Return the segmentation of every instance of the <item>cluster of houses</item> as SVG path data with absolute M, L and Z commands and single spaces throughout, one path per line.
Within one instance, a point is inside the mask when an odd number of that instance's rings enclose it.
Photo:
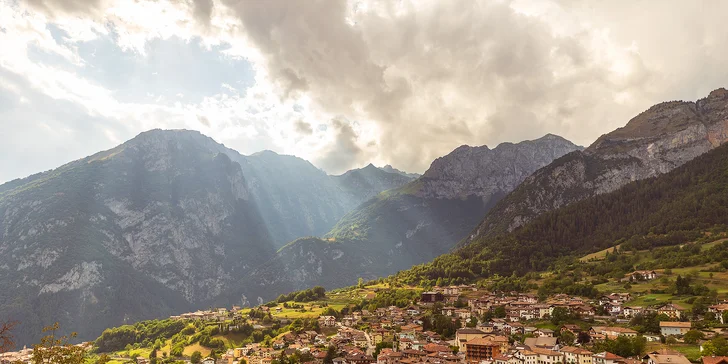
M 33 348 L 22 347 L 23 349 L 16 351 L 10 352 L 0 353 L 0 364 L 32 363 L 33 357 Z M 75 345 L 81 347 L 89 351 L 94 344 L 91 342 L 83 342 Z
M 609 315 L 617 317 L 632 318 L 636 316 L 650 312 L 656 312 L 665 315 L 671 319 L 678 320 L 685 316 L 686 309 L 678 304 L 668 303 L 658 307 L 652 307 L 630 306 L 626 304 L 633 297 L 628 293 L 614 293 L 600 297 L 597 302 Z
M 419 301 L 403 308 L 392 306 L 371 311 L 364 309 L 339 318 L 332 316 L 321 316 L 318 320 L 320 328 L 336 329 L 336 335 L 326 337 L 311 331 L 297 335 L 289 334 L 277 340 L 267 349 L 253 345 L 254 350 L 228 351 L 226 364 L 233 364 L 241 359 L 253 364 L 264 364 L 283 353 L 296 351 L 310 353 L 315 360 L 310 364 L 323 364 L 330 346 L 337 348 L 334 364 L 417 364 L 422 363 L 453 364 L 686 364 L 690 361 L 681 353 L 668 351 L 652 352 L 641 358 L 624 358 L 609 352 L 592 352 L 583 347 L 564 345 L 558 342 L 559 333 L 549 329 L 530 326 L 530 321 L 548 319 L 558 307 L 589 321 L 610 321 L 614 316 L 629 317 L 652 309 L 675 320 L 660 322 L 661 334 L 665 336 L 681 336 L 691 329 L 691 323 L 678 321 L 685 309 L 672 303 L 656 308 L 643 309 L 624 305 L 633 297 L 624 293 L 609 294 L 592 301 L 568 295 L 555 295 L 540 303 L 536 295 L 520 293 L 500 294 L 479 291 L 475 286 L 463 286 L 438 287 L 422 293 Z M 592 326 L 587 330 L 572 324 L 564 324 L 557 329 L 562 333 L 569 330 L 575 336 L 587 334 L 590 341 L 638 336 L 638 332 L 629 328 L 617 326 Z M 464 326 L 457 330 L 454 338 L 442 338 L 437 333 L 423 329 L 422 313 L 435 307 L 444 315 Z M 472 325 L 472 318 L 481 318 L 501 306 L 506 317 L 495 318 Z M 390 343 L 374 357 L 374 349 L 380 343 Z M 523 342 L 511 342 L 513 334 L 525 335 Z M 643 335 L 650 341 L 660 341 L 660 335 Z M 642 272 L 639 279 L 655 279 L 647 272 Z M 610 315 L 597 316 L 599 306 Z M 705 364 L 728 364 L 728 362 L 712 361 Z
M 230 319 L 230 318 L 241 317 L 241 306 L 233 306 L 231 310 L 224 308 L 218 308 L 207 310 L 200 310 L 193 312 L 185 313 L 178 315 L 170 316 L 170 319 L 175 320 L 200 321 L 224 321 Z
M 505 317 L 504 321 L 511 323 L 516 323 L 525 321 L 544 319 L 552 316 L 554 309 L 561 307 L 565 309 L 570 313 L 586 319 L 593 318 L 596 313 L 595 308 L 579 297 L 573 297 L 562 294 L 556 295 L 550 298 L 545 302 L 539 304 L 537 295 L 522 293 L 513 293 L 509 295 L 498 295 L 490 293 L 477 298 L 468 299 L 468 309 L 454 310 L 450 307 L 446 307 L 445 315 L 456 315 L 463 319 L 469 319 L 471 314 L 483 315 L 487 312 L 492 312 L 496 307 L 503 306 L 505 310 Z M 505 325 L 507 330 L 510 327 L 518 327 L 522 325 Z M 499 320 L 494 320 L 496 325 Z
M 308 364 L 323 364 L 327 359 L 339 364 L 493 364 L 688 364 L 688 360 L 679 353 L 663 351 L 650 353 L 643 358 L 623 358 L 608 352 L 593 353 L 584 347 L 564 345 L 557 338 L 567 331 L 580 338 L 587 337 L 591 341 L 637 336 L 637 332 L 629 328 L 610 325 L 614 320 L 623 320 L 651 310 L 669 317 L 670 321 L 659 322 L 662 336 L 682 336 L 692 328 L 692 323 L 680 321 L 684 314 L 685 308 L 670 303 L 656 308 L 631 307 L 626 304 L 633 298 L 627 293 L 613 293 L 593 300 L 562 294 L 552 296 L 541 303 L 536 295 L 514 292 L 497 294 L 480 290 L 471 284 L 462 286 L 437 287 L 421 294 L 420 300 L 405 307 L 390 306 L 372 310 L 360 309 L 339 317 L 322 315 L 318 319 L 319 330 L 286 333 L 270 341 L 270 345 L 255 343 L 228 350 L 217 358 L 205 358 L 202 364 L 270 364 L 283 355 L 289 356 L 297 353 L 312 360 Z M 206 321 L 219 322 L 242 316 L 242 308 L 235 306 L 230 310 L 222 308 L 187 313 L 170 317 L 175 320 Z M 553 316 L 557 309 L 587 321 L 604 322 L 604 326 L 593 326 L 587 329 L 573 324 L 563 324 L 557 331 L 533 326 L 533 320 L 546 320 Z M 438 333 L 424 329 L 423 314 L 433 310 L 461 325 L 453 337 L 441 337 Z M 0 355 L 0 364 L 18 361 L 29 362 L 30 350 Z M 719 316 L 728 309 L 728 301 L 708 308 Z M 634 272 L 638 279 L 653 279 L 657 276 L 647 271 Z M 706 358 L 705 364 L 728 364 L 728 362 Z M 661 340 L 659 335 L 642 335 L 649 341 Z M 523 337 L 522 342 L 513 341 L 514 335 Z M 137 364 L 147 364 L 146 359 L 138 358 Z M 275 308 L 259 307 L 269 312 Z M 332 359 L 331 346 L 336 349 Z

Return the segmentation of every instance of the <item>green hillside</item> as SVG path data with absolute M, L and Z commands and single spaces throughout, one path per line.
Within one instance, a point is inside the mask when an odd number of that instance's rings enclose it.
M 707 230 L 725 231 L 728 220 L 728 146 L 722 146 L 691 161 L 669 173 L 655 178 L 632 183 L 615 192 L 594 197 L 541 216 L 529 224 L 509 234 L 479 240 L 450 254 L 438 257 L 433 262 L 417 266 L 400 274 L 401 278 L 408 282 L 433 281 L 440 278 L 456 281 L 467 281 L 496 274 L 509 275 L 513 273 L 524 274 L 530 271 L 543 271 L 563 257 L 578 257 L 620 244 L 622 250 L 642 250 L 656 247 L 677 245 L 696 240 Z

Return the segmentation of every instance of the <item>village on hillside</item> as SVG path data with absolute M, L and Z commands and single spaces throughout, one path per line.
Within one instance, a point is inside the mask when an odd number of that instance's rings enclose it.
M 319 364 L 457 364 L 686 364 L 701 361 L 705 364 L 728 364 L 728 358 L 713 355 L 728 348 L 725 344 L 725 321 L 728 317 L 728 301 L 709 306 L 706 314 L 696 320 L 688 320 L 686 309 L 672 302 L 650 308 L 626 305 L 632 298 L 629 293 L 616 293 L 590 299 L 562 294 L 553 295 L 542 301 L 533 293 L 497 293 L 486 291 L 474 285 L 434 287 L 428 291 L 417 291 L 417 297 L 403 304 L 349 310 L 346 306 L 327 307 L 314 303 L 307 306 L 310 312 L 319 316 L 288 315 L 303 305 L 276 302 L 251 308 L 234 307 L 192 312 L 170 317 L 170 321 L 180 321 L 190 325 L 210 325 L 231 331 L 243 321 L 258 330 L 274 324 L 291 325 L 292 329 L 279 335 L 236 347 L 220 345 L 218 350 L 206 350 L 201 345 L 199 358 L 179 358 L 175 361 L 165 351 L 160 361 L 143 355 L 129 358 L 117 357 L 116 361 L 143 364 L 164 362 L 188 362 L 210 364 L 287 364 L 296 363 Z M 31 349 L 0 355 L 0 364 L 23 362 L 30 363 Z M 700 348 L 698 353 L 680 350 L 686 342 Z M 712 319 L 716 324 L 712 329 L 704 328 L 702 320 Z M 384 291 L 376 289 L 365 294 L 371 300 Z M 648 279 L 650 272 L 638 272 L 643 279 Z

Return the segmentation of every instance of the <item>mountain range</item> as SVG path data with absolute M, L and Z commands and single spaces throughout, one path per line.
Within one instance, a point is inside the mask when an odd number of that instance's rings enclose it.
M 518 285 L 540 276 L 537 272 L 567 272 L 565 277 L 547 276 L 551 286 L 545 290 L 565 289 L 559 293 L 592 295 L 601 281 L 583 281 L 579 275 L 583 270 L 595 275 L 615 272 L 618 283 L 629 271 L 654 267 L 655 261 L 643 259 L 660 247 L 671 247 L 671 253 L 686 247 L 694 247 L 703 242 L 722 241 L 728 227 L 728 144 L 723 144 L 683 164 L 667 173 L 629 183 L 614 191 L 597 195 L 542 214 L 509 233 L 480 238 L 432 261 L 399 273 L 398 278 L 404 283 L 421 285 L 456 284 L 500 276 L 504 289 L 514 289 Z M 587 253 L 614 251 L 618 245 L 619 251 L 637 258 L 627 265 L 619 261 L 604 264 L 601 268 L 591 266 L 575 268 Z M 685 267 L 698 264 L 703 257 L 690 261 L 665 252 L 661 255 L 655 254 L 651 259 L 673 259 L 674 267 Z M 726 258 L 726 254 L 717 254 L 707 259 L 720 262 Z M 706 254 L 698 249 L 696 255 Z
M 56 321 L 79 332 L 80 338 L 89 338 L 111 325 L 175 313 L 205 304 L 218 303 L 218 298 L 240 282 L 252 268 L 271 258 L 279 247 L 294 237 L 325 233 L 352 207 L 382 190 L 395 187 L 410 181 L 410 177 L 370 167 L 351 171 L 343 176 L 329 176 L 303 159 L 266 152 L 243 156 L 197 132 L 153 130 L 142 134 L 115 148 L 70 163 L 56 169 L 0 185 L 0 317 L 12 317 L 22 322 L 17 335 L 21 343 L 38 336 L 42 327 Z
M 604 135 L 585 149 L 551 133 L 537 140 L 501 144 L 494 148 L 462 146 L 435 160 L 423 176 L 371 165 L 332 177 L 303 159 L 267 151 L 245 156 L 195 131 L 147 131 L 119 146 L 44 172 L 0 185 L 0 316 L 19 320 L 18 343 L 36 341 L 42 327 L 55 321 L 78 332 L 81 339 L 93 338 L 107 327 L 211 305 L 229 305 L 243 301 L 256 303 L 296 289 L 318 284 L 331 288 L 394 273 L 428 261 L 460 244 L 464 247 L 411 270 L 424 279 L 433 276 L 466 277 L 475 266 L 479 275 L 529 269 L 512 263 L 514 258 L 526 256 L 535 266 L 546 253 L 580 249 L 578 238 L 561 247 L 553 241 L 544 243 L 533 233 L 523 245 L 510 234 L 529 234 L 531 220 L 560 231 L 571 230 L 547 223 L 567 210 L 564 226 L 573 226 L 579 218 L 580 201 L 587 202 L 638 181 L 661 176 L 728 141 L 728 91 L 719 88 L 697 102 L 672 101 L 656 105 L 629 121 L 626 126 Z M 487 262 L 487 269 L 466 258 L 474 257 Z M 597 218 L 600 209 L 589 208 L 591 218 Z M 497 256 L 482 259 L 489 251 Z M 448 266 L 448 273 L 436 270 Z
M 490 237 L 512 231 L 541 214 L 589 197 L 613 191 L 630 182 L 663 174 L 724 143 L 728 138 L 728 90 L 721 88 L 712 92 L 706 97 L 695 102 L 677 101 L 666 102 L 654 106 L 632 119 L 623 127 L 602 136 L 585 150 L 568 154 L 530 176 L 507 197 L 494 207 L 463 244 L 486 237 Z
M 329 288 L 353 284 L 360 278 L 371 279 L 390 274 L 430 260 L 448 251 L 473 228 L 487 211 L 537 169 L 547 165 L 557 158 L 582 148 L 558 136 L 547 135 L 539 139 L 517 143 L 502 143 L 495 148 L 462 146 L 445 156 L 437 159 L 421 177 L 401 187 L 386 191 L 367 201 L 346 215 L 322 238 L 310 237 L 299 239 L 280 249 L 274 259 L 251 273 L 251 283 L 246 286 L 247 295 L 275 298 L 270 293 L 295 290 L 319 284 Z

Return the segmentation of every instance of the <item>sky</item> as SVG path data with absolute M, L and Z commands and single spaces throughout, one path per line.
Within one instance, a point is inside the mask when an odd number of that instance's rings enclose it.
M 246 155 L 265 149 L 301 157 L 332 174 L 372 163 L 422 173 L 433 160 L 464 144 L 492 146 L 557 134 L 585 147 L 659 101 L 698 100 L 714 89 L 728 86 L 728 28 L 723 24 L 728 2 L 717 1 L 431 0 L 353 0 L 0 0 L 0 183 L 43 171 L 115 146 L 152 128 L 197 130 Z

